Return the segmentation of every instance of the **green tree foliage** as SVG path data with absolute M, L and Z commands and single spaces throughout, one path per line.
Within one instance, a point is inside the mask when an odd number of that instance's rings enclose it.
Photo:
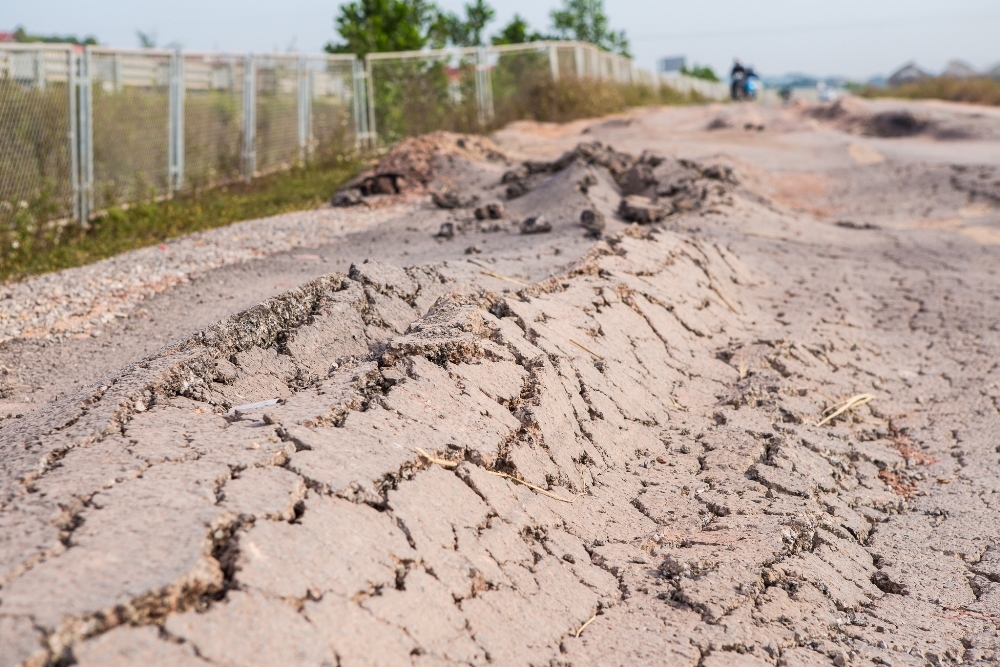
M 703 79 L 709 81 L 718 82 L 719 78 L 710 66 L 701 66 L 694 62 L 689 69 L 685 64 L 681 69 L 681 74 L 696 78 Z
M 550 12 L 556 34 L 560 38 L 587 42 L 627 57 L 631 57 L 629 41 L 624 31 L 614 31 L 609 28 L 607 15 L 605 13 L 603 0 L 564 0 L 563 8 Z
M 530 30 L 527 21 L 516 13 L 509 23 L 496 35 L 491 40 L 493 45 L 518 44 L 541 40 L 545 37 L 536 31 Z
M 328 43 L 325 48 L 329 53 L 354 53 L 361 57 L 372 52 L 419 50 L 427 44 L 431 36 L 431 28 L 438 13 L 432 5 L 422 0 L 356 0 L 341 7 L 341 13 L 335 20 L 338 33 L 343 41 L 339 43 Z
M 495 11 L 483 0 L 476 0 L 476 3 L 466 3 L 465 8 L 465 19 L 453 13 L 439 11 L 432 31 L 433 35 L 432 41 L 441 46 L 452 45 L 462 47 L 471 47 L 483 45 L 483 32 L 486 26 L 495 17 Z
M 483 32 L 496 13 L 484 0 L 476 0 L 465 5 L 465 16 L 443 11 L 429 0 L 355 0 L 343 6 L 335 21 L 341 42 L 327 44 L 326 51 L 333 53 L 355 53 L 362 57 L 372 52 L 419 50 L 427 46 L 438 48 L 449 46 L 479 46 L 484 43 Z
M 145 32 L 137 29 L 136 33 L 137 39 L 141 48 L 153 49 L 157 47 L 157 36 L 155 31 Z
M 70 35 L 41 35 L 28 33 L 23 26 L 18 26 L 13 33 L 15 42 L 22 43 L 70 43 L 80 45 L 97 45 L 98 41 L 95 37 L 89 36 L 82 38 Z

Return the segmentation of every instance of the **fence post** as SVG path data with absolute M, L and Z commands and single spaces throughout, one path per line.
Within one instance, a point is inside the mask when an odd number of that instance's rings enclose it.
M 115 53 L 113 56 L 113 83 L 115 92 L 121 92 L 123 89 L 123 79 L 121 57 L 121 53 Z
M 583 59 L 584 58 L 582 48 L 579 43 L 574 43 L 574 55 L 576 74 L 578 79 L 583 79 L 585 76 L 585 67 Z
M 255 66 L 253 54 L 247 54 L 244 59 L 243 104 L 243 152 L 244 174 L 245 180 L 249 181 L 253 178 L 255 171 L 255 110 L 256 99 L 255 90 Z
M 70 147 L 70 175 L 72 198 L 73 218 L 79 222 L 81 221 L 80 210 L 80 168 L 78 134 L 78 119 L 77 105 L 78 85 L 77 78 L 78 58 L 74 50 L 70 49 L 66 52 L 67 60 L 68 118 L 68 135 Z
M 353 97 L 353 106 L 354 113 L 353 117 L 355 133 L 355 150 L 360 150 L 362 142 L 367 140 L 368 129 L 367 120 L 367 110 L 366 97 L 364 83 L 364 72 L 360 62 L 355 55 L 352 61 L 352 79 L 354 92 Z
M 183 53 L 178 49 L 170 55 L 169 108 L 169 140 L 168 191 L 171 195 L 175 192 L 183 189 L 184 175 L 184 152 L 185 148 L 184 135 L 184 101 L 185 91 Z
M 34 64 L 35 76 L 35 85 L 37 89 L 44 90 L 46 86 L 46 75 L 45 54 L 44 50 L 40 49 L 35 52 Z
M 308 74 L 306 57 L 302 54 L 297 62 L 298 123 L 299 161 L 305 165 L 307 158 L 309 135 L 309 89 L 307 75 Z
M 80 60 L 81 70 L 79 80 L 78 128 L 80 171 L 80 195 L 79 199 L 80 219 L 81 226 L 88 229 L 93 197 L 93 112 L 92 91 L 91 52 L 90 47 L 85 47 L 83 56 Z
M 485 125 L 493 119 L 494 113 L 488 51 L 486 47 L 480 46 L 477 52 L 476 73 L 475 81 L 477 96 L 477 103 L 479 114 L 479 125 Z
M 555 82 L 559 80 L 559 69 L 557 49 L 555 44 L 550 43 L 548 48 L 549 52 L 549 56 L 550 68 L 553 81 Z
M 369 147 L 373 150 L 376 146 L 377 138 L 377 131 L 375 109 L 375 100 L 372 67 L 372 63 L 369 55 L 365 55 L 365 77 L 367 105 Z

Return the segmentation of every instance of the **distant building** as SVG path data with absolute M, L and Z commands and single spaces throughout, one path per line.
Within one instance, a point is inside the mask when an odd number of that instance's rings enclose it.
M 663 58 L 658 61 L 658 72 L 671 73 L 679 72 L 686 67 L 686 56 L 672 56 Z
M 14 32 L 0 31 L 0 43 L 11 43 L 16 41 L 16 36 Z
M 932 76 L 918 67 L 914 62 L 910 62 L 891 75 L 888 79 L 889 86 L 897 86 L 924 81 Z
M 966 63 L 956 59 L 949 61 L 944 70 L 940 75 L 941 77 L 958 79 L 979 77 L 981 75 L 971 66 Z
M 1000 63 L 998 63 L 985 73 L 990 77 L 995 79 L 1000 80 Z

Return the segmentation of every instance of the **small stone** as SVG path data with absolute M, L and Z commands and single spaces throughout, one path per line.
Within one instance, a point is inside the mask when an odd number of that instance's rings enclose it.
M 476 245 L 473 245 L 466 248 L 464 252 L 466 255 L 479 254 L 483 251 Z
M 506 195 L 508 199 L 515 199 L 524 195 L 529 191 L 528 185 L 522 181 L 516 181 L 508 185 L 506 189 Z
M 438 232 L 435 236 L 438 238 L 447 239 L 452 239 L 455 234 L 455 230 L 453 222 L 444 222 L 440 227 Z
M 432 194 L 432 200 L 437 207 L 442 209 L 449 210 L 459 208 L 463 205 L 459 197 L 454 191 L 444 191 L 442 192 L 436 192 Z
M 522 180 L 528 176 L 528 170 L 525 166 L 521 166 L 508 171 L 503 174 L 501 181 L 502 183 L 507 184 L 518 182 Z
M 526 219 L 521 223 L 520 230 L 521 234 L 528 234 L 547 233 L 552 230 L 552 225 L 546 220 L 544 216 L 534 216 Z
M 620 205 L 619 212 L 626 221 L 642 224 L 648 224 L 660 221 L 668 214 L 667 208 L 655 202 L 651 198 L 639 195 L 631 195 L 624 198 Z
M 585 209 L 580 216 L 580 223 L 589 237 L 599 237 L 605 228 L 605 220 L 603 214 L 593 209 Z
M 661 455 L 656 457 L 656 459 L 655 459 L 657 463 L 664 464 L 668 463 L 668 459 L 664 456 Z
M 95 331 L 91 331 L 90 336 L 94 338 L 97 338 L 101 336 L 101 332 L 97 330 L 93 330 Z
M 348 207 L 357 205 L 362 203 L 362 196 L 360 191 L 354 188 L 351 188 L 335 193 L 331 201 L 331 205 L 335 207 Z
M 476 220 L 497 219 L 501 219 L 504 215 L 504 207 L 502 203 L 494 202 L 476 208 L 474 212 Z

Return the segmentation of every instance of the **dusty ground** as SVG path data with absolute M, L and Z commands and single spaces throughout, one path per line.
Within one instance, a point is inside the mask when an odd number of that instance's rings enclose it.
M 118 316 L 4 342 L 9 412 L 0 427 L 0 665 L 367 665 L 846 665 L 994 664 L 1000 660 L 1000 499 L 1000 337 L 1000 116 L 971 106 L 849 102 L 832 109 L 717 107 L 659 110 L 565 126 L 513 125 L 494 138 L 507 160 L 486 154 L 438 160 L 426 191 L 457 194 L 460 208 L 442 210 L 422 194 L 382 216 L 347 207 L 329 215 L 369 215 L 372 222 L 315 248 L 301 247 L 185 274 L 176 286 L 124 305 Z M 623 194 L 648 194 L 667 219 L 631 227 L 615 216 Z M 600 212 L 608 223 L 600 241 L 588 237 L 577 221 L 584 208 Z M 574 159 L 520 167 L 514 158 L 550 162 L 582 142 L 599 141 L 634 157 L 586 146 Z M 473 208 L 497 200 L 507 207 L 503 220 L 474 221 Z M 553 227 L 547 234 L 519 234 L 522 219 L 542 214 Z M 861 404 L 821 423 L 853 396 Z M 456 228 L 451 239 L 433 236 L 448 221 Z

